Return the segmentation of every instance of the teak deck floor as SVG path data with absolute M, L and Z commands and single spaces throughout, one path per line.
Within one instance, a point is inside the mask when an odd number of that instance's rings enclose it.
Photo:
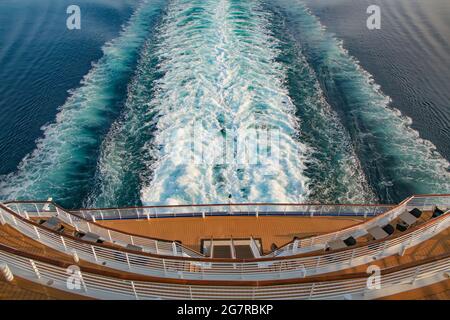
M 362 217 L 272 217 L 235 217 L 226 216 L 222 217 L 190 218 L 168 218 L 145 220 L 131 220 L 97 221 L 102 225 L 126 232 L 149 237 L 172 240 L 179 240 L 184 245 L 200 252 L 201 239 L 227 239 L 231 237 L 235 239 L 252 237 L 261 239 L 264 253 L 269 251 L 273 242 L 279 247 L 291 241 L 293 237 L 304 238 L 331 232 L 358 224 L 366 220 Z

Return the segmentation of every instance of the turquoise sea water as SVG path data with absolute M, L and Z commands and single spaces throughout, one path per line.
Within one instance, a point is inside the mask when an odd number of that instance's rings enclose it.
M 444 157 L 449 143 L 444 141 L 449 122 L 438 122 L 443 134 L 422 134 L 423 123 L 411 113 L 400 111 L 366 69 L 347 49 L 340 39 L 305 2 L 289 0 L 268 1 L 252 0 L 162 0 L 140 2 L 132 7 L 115 8 L 116 12 L 130 12 L 128 20 L 120 32 L 102 47 L 103 54 L 92 66 L 78 86 L 74 86 L 65 102 L 57 109 L 58 99 L 39 93 L 50 101 L 42 104 L 55 112 L 57 119 L 49 120 L 36 144 L 20 162 L 5 149 L 2 155 L 6 160 L 0 178 L 0 198 L 45 199 L 50 196 L 65 206 L 117 206 L 147 204 L 227 202 L 230 193 L 234 202 L 396 202 L 413 193 L 437 193 L 450 191 L 449 161 Z M 259 163 L 201 163 L 185 160 L 192 150 L 192 135 L 214 137 L 226 133 L 236 140 L 256 124 L 276 130 L 279 135 L 279 161 L 266 160 Z M 21 119 L 31 111 L 13 102 L 3 107 L 5 118 L 10 113 Z M 8 62 L 14 49 L 0 50 L 0 64 L 12 68 L 20 62 Z M 0 138 L 7 144 L 15 140 L 14 129 L 6 127 Z M 39 138 L 26 125 L 18 131 L 29 140 Z M 205 150 L 221 149 L 216 140 L 206 138 Z M 0 93 L 9 99 L 18 95 L 3 84 Z M 426 96 L 437 104 L 441 94 L 438 90 L 435 96 Z M 34 65 L 32 71 L 41 67 Z

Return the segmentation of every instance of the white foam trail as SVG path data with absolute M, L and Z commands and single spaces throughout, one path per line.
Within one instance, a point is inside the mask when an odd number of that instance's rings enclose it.
M 164 203 L 200 203 L 225 202 L 232 193 L 234 202 L 245 201 L 291 202 L 302 201 L 308 194 L 306 187 L 307 179 L 303 173 L 307 147 L 294 138 L 298 132 L 299 121 L 294 116 L 294 107 L 284 86 L 285 70 L 275 59 L 277 55 L 277 41 L 267 28 L 269 14 L 262 11 L 256 1 L 243 1 L 238 4 L 228 0 L 191 1 L 175 0 L 170 4 L 167 15 L 162 25 L 157 54 L 161 60 L 160 69 L 165 75 L 157 83 L 157 93 L 150 103 L 150 107 L 158 112 L 158 120 L 156 138 L 148 147 L 157 161 L 148 164 L 148 170 L 153 173 L 151 181 L 144 181 L 142 192 L 142 201 L 147 204 Z M 200 136 L 211 137 L 203 144 L 210 149 L 221 150 L 222 146 L 214 138 L 226 130 L 227 138 L 239 138 L 256 125 L 274 128 L 279 132 L 279 143 L 280 157 L 279 162 L 264 156 L 260 164 L 240 163 L 235 159 L 224 164 L 202 163 L 195 161 L 186 161 L 186 157 L 197 156 L 195 147 L 193 155 L 192 140 Z

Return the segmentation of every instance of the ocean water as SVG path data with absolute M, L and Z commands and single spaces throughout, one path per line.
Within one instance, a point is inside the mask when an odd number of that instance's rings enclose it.
M 230 194 L 234 202 L 397 202 L 412 194 L 450 192 L 448 121 L 449 111 L 444 80 L 450 72 L 436 72 L 448 65 L 446 19 L 430 19 L 449 7 L 439 0 L 425 9 L 411 0 L 411 8 L 394 1 L 395 12 L 403 18 L 393 29 L 386 22 L 385 35 L 378 36 L 388 49 L 367 44 L 365 38 L 365 6 L 349 7 L 352 1 L 318 2 L 286 0 L 162 0 L 139 2 L 132 7 L 128 4 L 105 11 L 104 2 L 98 2 L 99 13 L 106 21 L 116 14 L 117 21 L 128 19 L 122 29 L 117 29 L 117 23 L 107 23 L 109 33 L 92 27 L 110 41 L 106 44 L 81 39 L 79 43 L 90 43 L 90 49 L 80 61 L 96 61 L 89 69 L 76 68 L 78 73 L 61 76 L 61 91 L 73 80 L 72 89 L 61 103 L 61 95 L 45 94 L 36 87 L 27 94 L 38 99 L 47 98 L 47 103 L 36 103 L 34 109 L 44 115 L 33 120 L 33 107 L 24 107 L 17 92 L 8 88 L 4 79 L 0 91 L 2 98 L 2 121 L 6 126 L 0 136 L 3 142 L 0 184 L 0 198 L 45 199 L 50 196 L 66 207 L 228 202 Z M 221 161 L 196 161 L 201 155 L 224 151 L 220 136 L 235 142 L 255 128 L 276 132 L 278 140 L 268 154 L 260 155 L 257 162 L 240 161 L 234 157 Z M 415 21 L 421 33 L 421 51 L 417 43 L 411 54 L 434 58 L 420 65 L 398 53 L 395 38 L 408 39 L 407 16 Z M 22 63 L 14 60 L 14 39 L 27 31 L 18 28 L 13 35 L 0 28 L 0 39 L 9 37 L 10 45 L 0 52 L 2 70 L 14 69 Z M 37 51 L 58 66 L 67 55 L 51 46 L 64 46 L 67 35 L 52 40 L 48 34 L 40 36 L 51 44 Z M 34 65 L 27 71 L 54 74 L 55 69 L 45 64 Z M 9 83 L 34 80 L 30 75 L 8 73 Z M 415 73 L 404 73 L 402 67 L 412 70 L 417 67 L 428 86 L 421 86 Z M 35 45 L 34 34 L 23 44 L 24 50 Z M 193 148 L 193 140 L 200 145 L 200 149 Z M 0 16 L 1 26 L 8 18 Z M 36 129 L 46 123 L 41 133 Z M 272 153 L 279 155 L 275 162 Z
M 36 147 L 36 139 L 42 135 L 41 126 L 54 121 L 57 108 L 63 105 L 68 96 L 67 91 L 78 87 L 83 76 L 87 74 L 92 67 L 92 63 L 101 58 L 103 54 L 101 49 L 104 44 L 117 36 L 121 29 L 121 24 L 125 23 L 134 10 L 135 1 L 127 0 L 118 0 L 114 1 L 100 0 L 91 1 L 81 0 L 77 2 L 82 8 L 82 31 L 69 31 L 66 27 L 66 7 L 73 3 L 68 0 L 1 0 L 0 5 L 0 123 L 0 158 L 0 174 L 6 174 L 15 171 L 20 161 Z
M 127 85 L 133 74 L 142 46 L 162 11 L 157 1 L 145 1 L 132 8 L 126 5 L 112 4 L 108 1 L 98 1 L 94 6 L 88 1 L 81 3 L 82 19 L 87 19 L 79 31 L 81 39 L 74 41 L 71 33 L 66 28 L 66 5 L 57 1 L 50 1 L 44 4 L 34 2 L 28 7 L 26 1 L 22 3 L 14 1 L 0 12 L 17 11 L 29 11 L 30 19 L 34 18 L 33 5 L 45 9 L 42 14 L 35 17 L 43 25 L 30 28 L 34 33 L 28 40 L 31 44 L 44 38 L 47 43 L 39 43 L 37 48 L 31 47 L 39 53 L 31 52 L 32 57 L 39 57 L 47 62 L 41 66 L 37 60 L 29 64 L 25 56 L 23 66 L 26 70 L 18 75 L 18 88 L 13 88 L 15 93 L 8 93 L 9 82 L 2 78 L 2 97 L 19 97 L 17 102 L 4 105 L 5 112 L 2 121 L 6 123 L 12 120 L 11 126 L 5 125 L 8 135 L 2 139 L 21 147 L 21 142 L 8 138 L 17 136 L 21 138 L 32 131 L 22 127 L 35 120 L 42 126 L 42 133 L 33 137 L 36 142 L 32 148 L 17 165 L 17 169 L 5 175 L 0 181 L 1 198 L 24 198 L 45 199 L 52 197 L 64 205 L 74 207 L 82 204 L 93 183 L 100 146 L 113 121 L 120 113 L 127 94 Z M 91 52 L 87 54 L 91 61 L 84 58 L 89 66 L 84 75 L 76 71 L 78 77 L 71 90 L 65 94 L 65 101 L 59 106 L 60 98 L 53 95 L 53 88 L 58 85 L 56 64 L 71 76 L 70 72 L 78 68 L 79 52 L 83 52 L 83 47 L 77 44 L 86 42 Z M 22 63 L 13 61 L 8 63 L 8 59 L 20 59 L 20 49 L 17 54 L 12 38 L 10 51 L 4 54 L 2 65 L 13 70 Z M 86 34 L 82 37 L 83 32 L 100 32 L 104 38 L 109 34 L 102 32 L 102 25 L 117 24 L 110 41 L 100 43 L 95 35 Z M 35 119 L 35 109 L 46 108 L 47 104 L 38 99 L 51 99 L 54 104 L 51 119 L 45 122 L 46 113 L 41 115 L 42 119 Z M 47 89 L 49 93 L 41 90 L 41 85 L 22 87 L 28 82 L 20 83 L 20 77 L 28 78 L 27 74 L 38 72 L 30 81 L 40 82 L 46 80 L 45 74 L 49 73 Z M 17 152 L 17 147 L 4 150 L 3 157 L 8 159 Z M 31 98 L 24 101 L 19 100 L 23 91 L 38 100 L 35 104 Z M 76 65 L 66 70 L 66 59 L 72 59 Z M 10 36 L 8 25 L 1 23 L 5 28 L 5 37 Z M 128 17 L 122 17 L 123 24 L 117 20 L 117 12 Z M 11 22 L 9 27 L 21 27 Z M 69 46 L 59 51 L 57 46 Z M 39 27 L 46 31 L 39 35 Z M 23 33 L 29 32 L 29 28 L 24 27 Z M 95 20 L 98 16 L 102 17 L 102 21 Z M 54 18 L 55 22 L 45 22 Z

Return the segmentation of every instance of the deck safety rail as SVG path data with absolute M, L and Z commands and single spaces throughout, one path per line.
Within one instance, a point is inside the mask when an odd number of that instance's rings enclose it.
M 261 299 L 359 299 L 374 299 L 407 291 L 434 284 L 449 279 L 450 259 L 448 255 L 433 261 L 427 261 L 418 265 L 407 266 L 403 269 L 382 274 L 380 289 L 370 289 L 367 284 L 369 275 L 340 280 L 284 284 L 240 286 L 181 284 L 139 281 L 110 277 L 100 274 L 95 274 L 83 271 L 69 272 L 66 268 L 13 253 L 2 248 L 0 252 L 0 264 L 9 269 L 14 277 L 18 277 L 65 292 L 98 299 L 122 299 L 135 300 L 158 299 L 236 299 L 246 299 L 250 300 Z
M 21 216 L 27 219 L 31 217 L 57 217 L 62 221 L 73 227 L 78 231 L 95 233 L 107 241 L 124 247 L 129 244 L 142 247 L 145 252 L 169 256 L 171 255 L 189 257 L 203 257 L 203 255 L 176 242 L 137 236 L 107 228 L 90 222 L 70 213 L 51 203 L 31 203 L 27 202 L 21 203 L 7 203 L 6 206 Z
M 293 241 L 285 246 L 278 249 L 271 253 L 271 256 L 287 256 L 299 253 L 303 253 L 325 248 L 326 244 L 330 241 L 338 239 L 345 239 L 351 236 L 355 238 L 366 235 L 367 234 L 367 230 L 375 226 L 384 226 L 407 210 L 411 210 L 417 208 L 423 211 L 432 209 L 437 206 L 444 210 L 450 209 L 450 195 L 417 195 L 409 198 L 390 210 L 383 214 L 378 215 L 364 223 L 335 232 L 299 240 Z
M 344 239 L 350 236 L 357 237 L 367 234 L 367 230 L 376 225 L 385 225 L 407 210 L 418 208 L 422 210 L 430 210 L 436 205 L 446 208 L 450 208 L 450 195 L 418 195 L 408 198 L 397 206 L 377 205 L 324 205 L 302 204 L 257 204 L 178 206 L 163 206 L 117 209 L 93 209 L 70 212 L 58 206 L 48 202 L 10 202 L 5 204 L 21 215 L 26 211 L 28 215 L 59 214 L 69 225 L 71 219 L 80 229 L 85 231 L 94 230 L 107 240 L 111 238 L 118 243 L 134 243 L 149 248 L 149 252 L 158 254 L 173 255 L 177 252 L 181 252 L 184 256 L 203 257 L 200 253 L 191 250 L 178 243 L 129 235 L 125 233 L 89 223 L 70 214 L 75 213 L 90 221 L 117 219 L 129 219 L 146 217 L 145 219 L 168 217 L 184 217 L 189 216 L 202 217 L 227 214 L 232 215 L 251 215 L 256 216 L 271 215 L 286 216 L 290 215 L 311 216 L 356 216 L 375 217 L 367 222 L 335 232 L 299 240 L 293 241 L 269 254 L 265 257 L 287 256 L 324 249 L 328 242 L 337 239 Z
M 427 240 L 445 230 L 450 226 L 450 212 L 431 220 L 415 229 L 400 236 L 381 242 L 376 242 L 346 250 L 309 256 L 256 259 L 245 261 L 226 261 L 210 259 L 201 259 L 178 257 L 161 257 L 118 250 L 81 241 L 47 230 L 39 226 L 34 225 L 25 219 L 20 219 L 6 209 L 0 207 L 0 222 L 8 224 L 23 234 L 30 237 L 51 248 L 71 255 L 75 252 L 80 259 L 115 269 L 138 274 L 177 279 L 224 280 L 265 280 L 298 278 L 346 269 L 397 254 L 401 254 L 407 249 Z
M 72 212 L 89 220 L 115 220 L 138 219 L 163 218 L 186 217 L 238 216 L 305 216 L 309 217 L 320 216 L 346 216 L 373 217 L 385 212 L 394 207 L 393 205 L 336 205 L 314 204 L 231 204 L 227 205 L 215 204 L 210 205 L 169 206 L 154 206 L 130 208 L 96 209 L 87 209 L 72 211 Z

